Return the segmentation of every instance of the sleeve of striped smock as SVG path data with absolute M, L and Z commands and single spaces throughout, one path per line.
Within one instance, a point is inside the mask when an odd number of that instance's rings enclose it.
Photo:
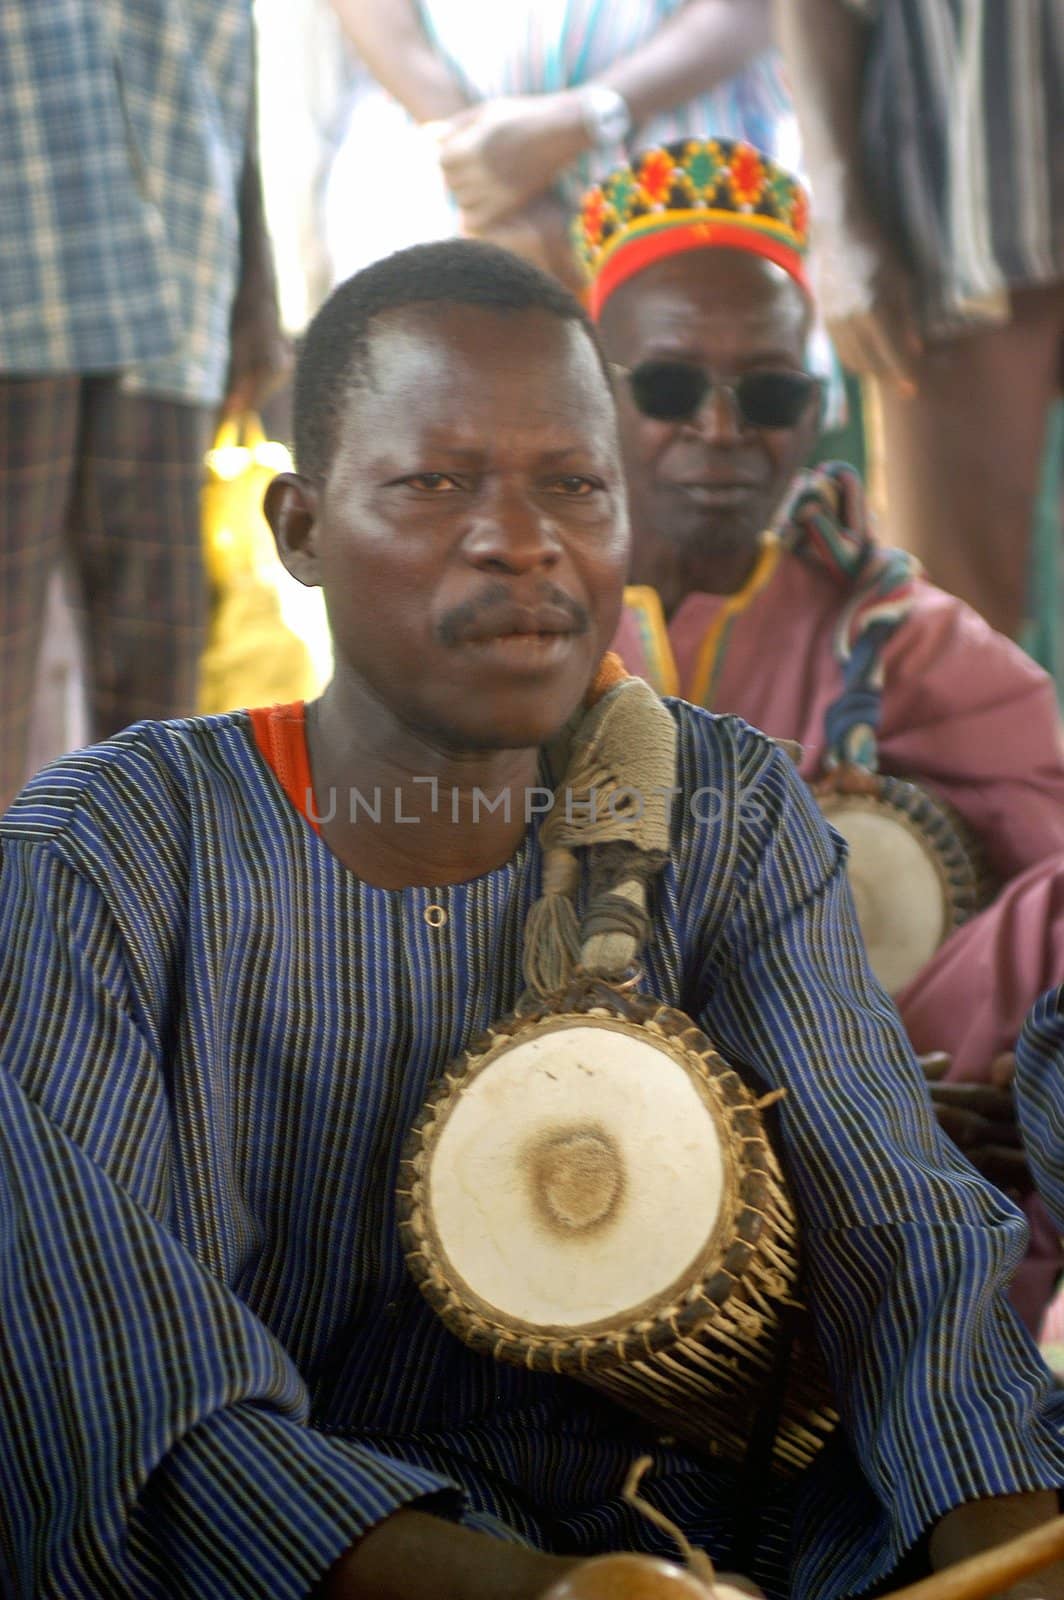
M 243 1304 L 199 1265 L 166 1227 L 169 1154 L 158 1064 L 124 968 L 123 949 L 96 890 L 42 846 L 7 843 L 0 877 L 0 1590 L 18 1596 L 300 1597 L 309 1594 L 337 1558 L 370 1526 L 405 1504 L 434 1495 L 433 1509 L 456 1511 L 458 1495 L 438 1476 L 307 1428 L 307 1393 L 287 1354 Z M 77 1137 L 77 1081 L 82 1067 L 103 1053 L 115 1102 L 105 1149 L 87 1150 Z
M 899 1555 L 948 1509 L 972 1499 L 1064 1482 L 1064 1444 L 1049 1396 L 1049 1377 L 1003 1296 L 1003 1286 L 1022 1253 L 1026 1233 L 1019 1212 L 982 1180 L 936 1128 L 926 1087 L 895 1010 L 867 970 L 844 870 L 844 846 L 823 822 L 791 762 L 760 736 L 743 729 L 737 754 L 744 826 L 739 829 L 735 904 L 721 939 L 707 958 L 702 1026 L 725 1050 L 771 1085 L 787 1089 L 778 1110 L 785 1169 L 796 1198 L 818 1337 L 831 1370 L 858 1461 L 892 1525 L 888 1537 Z
M 1058 1229 L 1064 1232 L 1064 984 L 1039 997 L 1023 1026 L 1016 1053 L 1015 1091 L 1017 1112 L 1034 1181 Z

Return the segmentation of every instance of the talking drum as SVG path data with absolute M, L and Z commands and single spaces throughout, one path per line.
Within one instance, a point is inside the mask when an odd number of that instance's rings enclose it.
M 836 1422 L 820 1385 L 781 1384 L 798 1305 L 796 1220 L 756 1100 L 688 1017 L 645 997 L 586 979 L 573 982 L 562 996 L 499 1022 L 449 1069 L 416 1123 L 405 1148 L 399 1182 L 399 1221 L 409 1268 L 438 1315 L 470 1347 L 508 1363 L 580 1378 L 660 1427 L 716 1456 L 742 1462 L 776 1391 L 784 1390 L 771 1454 L 777 1471 L 792 1472 L 808 1464 Z
M 978 849 L 963 822 L 948 807 L 911 782 L 889 777 L 876 778 L 874 792 L 866 794 L 834 793 L 820 796 L 820 809 L 849 845 L 848 877 L 871 968 L 887 992 L 895 995 L 923 968 L 947 937 L 987 903 L 990 889 L 980 862 Z

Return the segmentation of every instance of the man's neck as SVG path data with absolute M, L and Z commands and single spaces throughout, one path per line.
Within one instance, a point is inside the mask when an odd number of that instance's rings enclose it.
M 641 533 L 635 538 L 630 581 L 634 584 L 651 586 L 658 592 L 666 617 L 671 617 L 689 593 L 700 593 L 725 596 L 738 592 L 751 576 L 761 551 L 761 535 L 756 535 L 734 546 L 710 549 L 681 546 L 655 535 L 646 536 Z
M 465 881 L 502 866 L 511 858 L 527 832 L 529 800 L 537 784 L 539 753 L 536 749 L 457 753 L 436 748 L 431 741 L 398 726 L 378 703 L 333 681 L 320 701 L 308 708 L 307 734 L 318 822 L 323 838 L 335 855 L 364 881 L 382 889 L 442 885 Z

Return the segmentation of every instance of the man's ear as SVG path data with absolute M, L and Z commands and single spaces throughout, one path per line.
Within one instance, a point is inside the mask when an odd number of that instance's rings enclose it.
M 264 501 L 264 513 L 273 533 L 280 559 L 290 575 L 306 587 L 319 587 L 321 583 L 317 543 L 319 490 L 311 480 L 299 474 L 284 471 L 273 479 L 267 488 Z

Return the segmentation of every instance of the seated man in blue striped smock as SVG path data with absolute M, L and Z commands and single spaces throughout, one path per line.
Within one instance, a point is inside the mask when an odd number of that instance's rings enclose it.
M 881 1586 L 909 1555 L 941 1567 L 1053 1515 L 1064 1476 L 1064 1407 L 1002 1291 L 1024 1244 L 1020 1215 L 938 1135 L 923 1081 L 894 1009 L 866 971 L 840 854 L 786 755 L 739 720 L 656 698 L 607 659 L 629 561 L 624 479 L 609 381 L 594 334 L 577 302 L 534 269 L 484 244 L 456 240 L 390 257 L 339 288 L 308 330 L 296 385 L 298 472 L 275 480 L 266 503 L 288 570 L 327 593 L 337 673 L 315 704 L 136 727 L 39 773 L 0 823 L 0 1573 L 12 1594 L 534 1599 L 593 1556 L 623 1548 L 671 1554 L 669 1537 L 636 1515 L 622 1493 L 633 1460 L 653 1455 L 642 1495 L 714 1559 L 745 1571 L 771 1595 L 831 1600 Z M 750 1444 L 745 1461 L 671 1437 L 572 1377 L 501 1362 L 457 1337 L 419 1290 L 405 1259 L 395 1192 L 404 1138 L 450 1061 L 519 1003 L 576 982 L 578 964 L 617 994 L 644 993 L 691 1016 L 759 1099 L 781 1090 L 773 1135 L 798 1222 L 815 1334 L 844 1421 L 809 1466 L 785 1481 Z M 601 769 L 611 803 L 601 815 L 548 803 Z M 618 800 L 665 752 L 672 781 L 638 807 Z M 1001 1593 L 1064 1596 L 1056 1568 Z

